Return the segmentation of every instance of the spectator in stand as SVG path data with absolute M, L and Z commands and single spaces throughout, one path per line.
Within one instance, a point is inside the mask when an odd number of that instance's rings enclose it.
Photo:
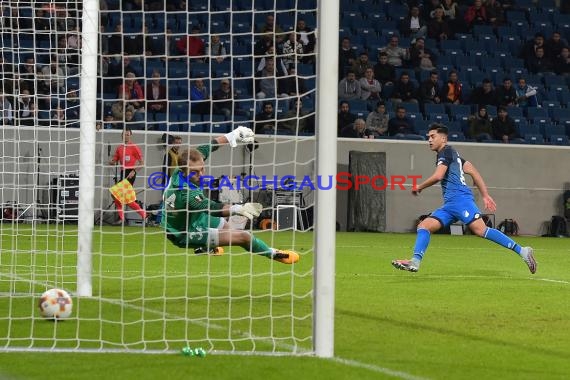
M 207 88 L 204 83 L 203 79 L 196 79 L 193 83 L 190 90 L 191 113 L 196 114 L 209 114 L 210 112 L 211 104 L 209 100 L 209 93 Z
M 37 110 L 29 89 L 21 89 L 16 106 L 16 115 L 17 121 L 14 125 L 25 126 L 34 126 L 35 124 L 34 119 L 37 119 Z
M 109 56 L 110 55 L 123 55 L 123 32 L 122 25 L 123 24 L 119 23 L 115 25 L 114 32 L 109 34 L 107 46 Z
M 145 46 L 144 47 L 145 54 L 148 56 L 164 56 L 166 53 L 166 34 L 155 35 L 151 35 L 148 31 L 148 26 L 145 25 L 144 29 L 144 33 L 145 37 L 144 42 Z M 158 42 L 160 38 L 161 42 Z
M 296 29 L 298 36 L 299 40 L 303 45 L 303 49 L 305 54 L 307 54 L 302 60 L 303 63 L 310 63 L 314 62 L 314 52 L 316 42 L 315 33 L 311 28 L 307 26 L 305 20 L 300 17 L 297 22 Z
M 144 55 L 145 51 L 144 38 L 145 27 L 141 27 L 138 33 L 124 35 L 123 44 L 123 54 L 125 55 L 140 56 Z
M 282 46 L 282 52 L 283 56 L 282 61 L 287 68 L 296 68 L 298 63 L 300 63 L 302 58 L 304 55 L 304 45 L 299 41 L 298 36 L 295 32 L 290 32 L 286 40 Z M 338 72 L 341 75 L 342 70 Z M 339 67 L 343 67 L 342 65 Z
M 268 14 L 266 17 L 265 24 L 260 28 L 259 33 L 270 33 L 275 35 L 275 42 L 278 46 L 283 42 L 285 34 L 284 33 L 280 26 L 275 24 L 275 19 L 273 14 Z
M 441 41 L 453 38 L 453 35 L 448 23 L 444 18 L 444 9 L 440 7 L 434 10 L 434 15 L 432 20 L 428 24 L 428 31 L 427 33 L 428 37 L 436 40 Z
M 412 38 L 425 37 L 427 33 L 427 24 L 424 18 L 420 14 L 420 10 L 418 6 L 414 5 L 410 7 L 409 15 L 401 21 L 399 29 L 402 36 Z
M 204 58 L 205 50 L 205 43 L 199 35 L 200 31 L 200 27 L 196 26 L 192 26 L 191 33 L 187 38 L 183 38 L 176 42 L 176 46 L 180 54 L 185 55 L 196 58 L 196 62 L 203 62 Z
M 161 75 L 159 71 L 155 69 L 152 74 L 152 79 L 148 81 L 146 90 L 147 102 L 148 110 L 153 113 L 163 113 L 167 112 L 167 93 L 166 88 L 161 82 Z
M 261 35 L 261 38 L 256 41 L 254 48 L 254 53 L 255 57 L 259 57 L 263 56 L 268 55 L 268 51 L 270 48 L 275 46 L 275 35 L 272 33 L 267 32 L 267 33 Z
M 302 95 L 307 92 L 305 81 L 302 77 L 296 75 L 296 70 L 294 66 L 291 66 L 288 71 L 288 75 L 279 80 L 279 86 L 281 93 L 290 96 L 297 96 Z
M 546 56 L 544 47 L 537 47 L 535 51 L 535 55 L 526 62 L 529 72 L 535 74 L 552 71 L 552 65 L 550 61 Z
M 422 11 L 424 15 L 424 19 L 429 20 L 433 19 L 433 14 L 434 10 L 441 7 L 442 5 L 441 0 L 431 0 L 427 1 L 423 1 L 424 5 L 423 3 Z
M 388 57 L 388 63 L 395 67 L 402 67 L 405 61 L 409 60 L 409 49 L 403 48 L 399 46 L 399 37 L 395 35 L 391 36 L 389 44 L 385 47 L 381 49 L 381 52 L 385 52 Z
M 503 143 L 507 143 L 511 142 L 520 138 L 517 132 L 514 120 L 508 115 L 507 107 L 500 106 L 498 110 L 498 115 L 492 122 L 492 133 L 494 139 L 502 141 Z
M 567 43 L 561 37 L 561 33 L 558 31 L 554 31 L 550 39 L 545 42 L 545 51 L 547 55 L 551 62 L 555 61 L 560 55 L 563 48 L 568 47 Z
M 381 93 L 382 87 L 379 81 L 374 78 L 374 74 L 373 70 L 370 66 L 365 72 L 365 76 L 360 79 L 361 95 L 361 99 L 365 100 L 375 105 L 381 98 Z
M 31 55 L 25 58 L 25 62 L 19 66 L 19 75 L 20 79 L 19 86 L 21 90 L 26 89 L 30 91 L 30 94 L 35 94 L 35 81 L 38 75 L 34 57 L 35 56 Z
M 385 52 L 379 52 L 379 59 L 378 63 L 374 67 L 374 77 L 380 82 L 382 86 L 391 85 L 396 80 L 395 67 L 388 63 L 388 54 Z
M 310 121 L 309 112 L 303 109 L 303 104 L 301 98 L 297 98 L 291 101 L 291 106 L 289 110 L 283 115 L 282 120 L 277 124 L 277 129 L 282 131 L 286 131 L 294 135 L 298 135 L 300 131 L 301 132 L 306 132 L 311 130 L 314 130 L 314 126 L 309 126 L 308 124 Z
M 506 24 L 505 16 L 503 7 L 502 7 L 501 3 L 495 0 L 486 0 L 485 7 L 490 24 L 494 27 L 502 26 Z
M 502 106 L 515 106 L 517 97 L 516 92 L 512 85 L 512 81 L 509 77 L 503 79 L 503 85 L 497 88 L 496 93 L 497 105 Z
M 487 78 L 483 78 L 482 85 L 475 88 L 471 94 L 470 101 L 471 104 L 474 104 L 479 106 L 490 105 L 497 106 L 497 95 L 493 87 L 491 80 Z
M 342 129 L 348 125 L 352 124 L 356 120 L 357 116 L 350 112 L 350 107 L 348 101 L 341 101 L 339 107 L 337 127 L 337 136 L 340 136 Z
M 560 56 L 555 60 L 553 64 L 553 68 L 556 74 L 561 75 L 567 76 L 570 72 L 570 48 L 564 46 L 561 51 Z
M 536 56 L 535 52 L 538 47 L 544 47 L 545 42 L 544 35 L 539 32 L 535 34 L 534 39 L 526 42 L 521 50 L 520 57 L 527 63 L 531 59 Z
M 80 113 L 80 101 L 79 94 L 78 90 L 76 86 L 73 86 L 69 88 L 66 98 L 65 106 L 66 118 L 70 123 L 69 127 L 79 127 Z
M 484 25 L 489 24 L 489 21 L 485 7 L 482 3 L 482 0 L 474 0 L 473 4 L 467 10 L 464 17 L 466 23 L 469 30 L 473 29 L 473 26 L 478 25 Z
M 66 126 L 66 115 L 65 110 L 63 105 L 58 102 L 58 103 L 55 109 L 51 111 L 50 120 L 50 127 L 65 128 Z
M 357 80 L 359 80 L 364 77 L 366 71 L 373 68 L 373 65 L 369 62 L 369 58 L 367 53 L 365 52 L 361 52 L 358 59 L 354 62 L 351 69 L 355 74 Z
M 386 110 L 385 102 L 379 101 L 376 106 L 376 109 L 368 114 L 366 121 L 366 127 L 369 131 L 373 132 L 375 137 L 387 135 L 388 128 L 389 116 Z
M 438 75 L 437 71 L 432 71 L 429 78 L 423 82 L 420 86 L 420 100 L 422 104 L 431 103 L 439 104 L 441 101 L 440 95 L 441 91 L 438 81 Z
M 345 75 L 347 70 L 352 67 L 353 64 L 356 60 L 356 54 L 354 49 L 352 49 L 350 38 L 344 37 L 342 40 L 341 45 L 339 51 L 339 82 Z
M 126 129 L 137 130 L 145 130 L 144 122 L 143 124 L 135 119 L 135 111 L 134 113 L 132 109 L 128 109 L 125 111 L 124 118 L 124 125 Z
M 144 102 L 145 98 L 143 89 L 141 85 L 136 81 L 134 72 L 128 72 L 125 77 L 124 83 L 118 87 L 118 93 L 123 95 L 120 98 L 124 99 L 129 105 L 133 106 L 136 112 L 144 112 Z
M 492 126 L 491 122 L 492 120 L 489 116 L 485 105 L 480 105 L 477 113 L 469 117 L 469 137 L 479 142 L 487 140 L 492 140 L 491 134 L 492 132 Z
M 429 71 L 433 71 L 436 66 L 436 59 L 434 53 L 429 49 L 425 47 L 425 42 L 424 38 L 417 38 L 414 43 L 410 50 L 410 64 L 416 72 L 423 70 Z
M 348 125 L 341 130 L 340 137 L 350 138 L 354 138 L 373 139 L 374 137 L 372 133 L 366 129 L 366 122 L 360 118 L 355 120 L 353 124 Z
M 287 66 L 285 62 L 282 58 L 276 56 L 275 50 L 275 46 L 270 46 L 263 57 L 260 59 L 256 70 L 258 73 L 263 71 L 266 65 L 266 60 L 271 59 L 276 63 L 278 76 L 281 77 L 285 75 L 288 71 Z
M 255 89 L 255 94 L 257 99 L 261 99 L 281 97 L 286 97 L 287 93 L 282 93 L 281 89 L 279 88 L 280 82 L 277 78 L 282 78 L 285 74 L 275 67 L 275 57 L 265 57 L 265 66 L 263 69 L 256 72 Z
M 12 105 L 8 99 L 8 98 L 4 93 L 0 92 L 0 125 L 12 125 L 13 123 L 13 109 Z
M 276 116 L 274 110 L 273 103 L 268 101 L 263 103 L 263 110 L 255 115 L 255 133 L 262 134 L 271 133 L 275 133 L 276 120 Z
M 396 83 L 393 90 L 392 95 L 392 103 L 397 104 L 403 102 L 419 103 L 417 99 L 416 100 L 417 89 L 414 83 L 410 79 L 408 72 L 404 71 L 400 74 L 400 79 Z
M 451 70 L 449 73 L 447 83 L 443 86 L 441 98 L 442 98 L 444 103 L 459 104 L 463 104 L 463 86 L 459 80 L 457 71 Z
M 359 81 L 356 78 L 355 74 L 351 69 L 347 73 L 346 77 L 339 82 L 338 90 L 338 94 L 339 100 L 347 100 L 360 99 L 362 94 L 361 93 L 361 89 Z
M 227 57 L 227 52 L 225 46 L 221 41 L 219 35 L 214 35 L 210 36 L 210 41 L 206 48 L 206 54 L 209 58 L 214 60 L 218 63 L 221 63 Z
M 116 102 L 112 104 L 111 109 L 112 115 L 114 119 L 115 120 L 120 122 L 124 121 L 124 114 L 126 109 L 129 108 L 133 109 L 135 108 L 131 105 L 127 105 L 127 104 L 124 99 L 124 94 L 122 93 L 118 93 L 118 98 Z
M 406 116 L 406 109 L 399 105 L 396 109 L 396 114 L 394 118 L 389 119 L 388 126 L 388 135 L 394 137 L 402 137 L 408 134 L 415 134 L 414 125 L 412 120 Z
M 456 33 L 463 30 L 463 20 L 460 19 L 460 11 L 459 6 L 455 0 L 443 0 L 441 6 L 444 11 L 444 17 L 447 21 L 452 34 L 454 35 Z
M 223 114 L 227 120 L 231 120 L 233 107 L 233 100 L 234 96 L 232 92 L 231 85 L 229 79 L 225 78 L 221 80 L 219 88 L 213 92 L 212 96 L 213 100 L 213 112 L 216 114 Z
M 529 107 L 537 107 L 538 105 L 537 92 L 537 88 L 531 86 L 527 84 L 525 78 L 518 78 L 518 85 L 516 89 L 517 99 L 517 105 L 520 107 L 525 109 Z
M 50 57 L 50 64 L 43 66 L 41 70 L 41 76 L 43 80 L 38 84 L 38 91 L 43 94 L 48 95 L 64 94 L 66 91 L 64 79 L 65 77 L 65 72 L 62 66 L 58 63 L 57 56 L 53 53 Z

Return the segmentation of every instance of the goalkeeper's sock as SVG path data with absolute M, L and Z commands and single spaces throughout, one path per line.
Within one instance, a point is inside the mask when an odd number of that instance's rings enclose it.
M 414 249 L 413 254 L 413 259 L 419 266 L 419 263 L 422 259 L 426 251 L 430 241 L 431 235 L 430 231 L 423 228 L 417 229 L 417 235 Z
M 274 250 L 267 245 L 264 241 L 253 236 L 252 237 L 251 246 L 251 250 L 253 253 L 257 253 L 263 256 L 270 258 L 274 255 Z
M 144 219 L 146 219 L 146 214 L 145 210 L 142 209 L 136 201 L 132 202 L 127 205 L 134 210 Z
M 516 242 L 506 235 L 500 231 L 496 229 L 487 227 L 486 231 L 483 235 L 483 238 L 490 240 L 508 249 L 515 251 L 519 256 L 521 253 L 521 246 L 516 243 Z
M 114 198 L 114 202 L 118 212 L 120 220 L 124 220 L 124 215 L 122 203 L 119 200 L 115 199 Z

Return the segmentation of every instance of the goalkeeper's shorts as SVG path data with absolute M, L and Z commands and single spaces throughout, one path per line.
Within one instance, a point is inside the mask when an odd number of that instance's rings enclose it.
M 227 222 L 224 218 L 218 217 L 211 217 L 209 221 L 211 226 L 215 226 L 215 228 L 209 227 L 198 227 L 194 230 L 184 232 L 175 230 L 171 228 L 167 228 L 167 238 L 177 246 L 183 248 L 212 247 L 217 247 L 219 244 L 219 229 L 222 229 Z

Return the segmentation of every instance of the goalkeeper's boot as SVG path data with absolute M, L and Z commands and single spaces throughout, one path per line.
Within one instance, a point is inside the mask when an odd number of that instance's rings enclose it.
M 537 263 L 534 257 L 533 252 L 533 248 L 531 247 L 523 247 L 522 246 L 520 255 L 525 263 L 526 263 L 529 269 L 532 274 L 535 274 L 537 269 Z
M 419 268 L 419 265 L 411 260 L 393 260 L 392 263 L 392 267 L 393 265 L 396 269 L 413 272 L 418 272 Z
M 205 247 L 199 247 L 194 249 L 194 253 L 198 255 L 201 254 L 208 254 L 216 256 L 224 255 L 224 251 L 223 247 L 214 247 L 209 250 Z
M 278 261 L 285 264 L 293 264 L 298 262 L 300 258 L 299 254 L 293 251 L 289 250 L 275 250 L 275 251 L 271 257 L 273 260 Z

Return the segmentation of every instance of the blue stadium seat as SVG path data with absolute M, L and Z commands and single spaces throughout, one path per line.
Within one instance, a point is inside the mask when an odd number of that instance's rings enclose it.
M 429 104 L 429 103 L 424 105 L 424 112 L 428 118 L 430 118 L 429 116 L 433 114 L 444 114 L 446 113 L 445 106 L 444 104 Z
M 473 34 L 474 36 L 485 35 L 491 35 L 495 32 L 493 32 L 493 27 L 489 25 L 474 25 L 473 30 Z
M 461 142 L 466 140 L 465 135 L 461 132 L 451 132 L 453 133 L 449 133 L 448 138 L 449 141 L 452 141 Z
M 559 108 L 557 109 L 553 109 L 552 112 L 552 119 L 560 123 L 563 120 L 570 120 L 570 109 L 566 108 Z
M 471 113 L 471 107 L 468 105 L 457 105 L 451 104 L 447 106 L 449 111 L 449 114 L 453 119 L 458 120 L 456 119 L 461 118 L 464 116 L 469 116 Z
M 518 125 L 518 127 L 519 135 L 523 136 L 528 135 L 540 135 L 542 136 L 539 125 L 529 124 L 525 124 L 527 125 Z
M 565 135 L 551 135 L 549 139 L 550 143 L 553 145 L 565 145 L 563 146 L 569 145 L 569 140 L 567 136 Z
M 568 89 L 568 85 L 566 83 L 565 78 L 557 75 L 545 75 L 544 78 L 544 82 L 547 89 L 552 90 L 552 89 L 557 90 L 561 90 Z
M 515 118 L 522 118 L 524 117 L 523 113 L 523 109 L 516 106 L 507 106 L 507 111 L 510 117 Z
M 542 135 L 540 134 L 525 134 L 524 137 L 525 142 L 529 144 L 536 144 L 541 145 L 539 144 L 544 144 L 544 139 Z
M 559 135 L 565 135 L 565 129 L 566 129 L 564 125 L 551 125 L 553 124 L 546 126 L 543 131 L 543 133 L 544 137 L 550 141 L 551 141 L 552 136 Z
M 413 113 L 418 114 L 420 113 L 420 109 L 418 103 L 402 102 L 397 105 L 404 107 L 406 110 L 406 111 L 408 114 Z
M 188 65 L 186 61 L 179 61 L 169 60 L 167 63 L 167 74 L 169 78 L 188 78 L 189 76 L 188 69 Z
M 432 113 L 434 114 L 430 114 L 426 115 L 428 119 L 433 121 L 435 122 L 444 123 L 444 124 L 449 122 L 449 116 L 445 113 Z
M 543 108 L 533 107 L 528 107 L 526 113 L 527 111 L 527 116 L 529 119 L 533 119 L 536 117 L 540 117 L 549 118 L 550 116 L 547 109 Z

